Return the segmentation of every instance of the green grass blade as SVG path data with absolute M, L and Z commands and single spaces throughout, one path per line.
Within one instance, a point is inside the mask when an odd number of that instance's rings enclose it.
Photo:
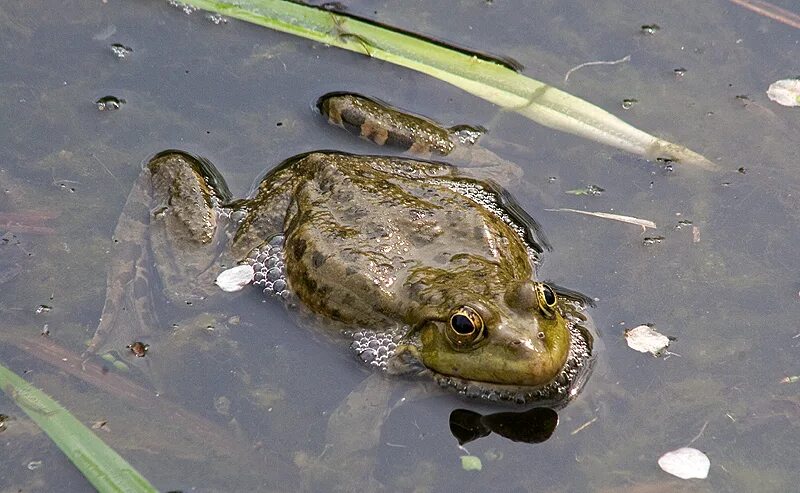
M 53 441 L 99 492 L 158 492 L 155 488 L 126 461 L 56 401 L 2 365 L 0 365 L 0 387 Z
M 498 63 L 412 35 L 348 16 L 284 0 L 240 0 L 233 2 L 206 0 L 182 0 L 188 5 L 366 55 L 427 74 L 449 83 L 476 96 L 518 113 L 543 125 L 591 139 L 650 159 L 661 158 L 711 168 L 716 166 L 702 156 L 682 146 L 657 138 L 630 125 L 604 110 L 582 99 L 516 72 Z

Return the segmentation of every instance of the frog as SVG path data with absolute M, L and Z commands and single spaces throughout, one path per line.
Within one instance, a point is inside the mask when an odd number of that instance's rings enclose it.
M 246 283 L 287 306 L 309 325 L 349 349 L 358 361 L 380 373 L 425 379 L 465 397 L 515 404 L 565 405 L 577 395 L 591 371 L 593 339 L 583 308 L 592 301 L 578 292 L 537 279 L 536 270 L 545 251 L 551 249 L 539 226 L 504 187 L 485 175 L 487 168 L 461 167 L 425 156 L 366 155 L 319 149 L 290 157 L 266 173 L 249 197 L 234 199 L 217 168 L 209 160 L 182 150 L 165 150 L 148 159 L 128 199 L 115 232 L 115 258 L 127 260 L 111 264 L 103 316 L 87 352 L 96 355 L 149 338 L 157 321 L 152 318 L 159 296 L 186 305 L 220 295 L 213 282 L 229 268 L 243 268 L 251 274 Z M 319 99 L 317 108 L 328 121 L 382 145 L 397 144 L 412 152 L 444 158 L 461 149 L 475 148 L 479 127 L 459 126 L 447 129 L 431 120 L 353 93 L 331 93 Z M 494 172 L 509 165 L 491 157 L 487 167 Z M 155 293 L 151 266 L 155 266 L 162 291 Z

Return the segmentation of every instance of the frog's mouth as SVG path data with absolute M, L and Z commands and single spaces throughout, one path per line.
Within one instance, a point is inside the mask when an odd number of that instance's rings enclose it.
M 569 323 L 568 327 L 571 334 L 570 350 L 565 364 L 557 376 L 549 382 L 540 386 L 523 386 L 465 379 L 436 372 L 428 367 L 421 373 L 429 373 L 437 384 L 442 387 L 451 389 L 466 397 L 479 398 L 497 402 L 509 402 L 519 404 L 535 403 L 561 407 L 578 395 L 591 372 L 594 360 L 592 352 L 592 336 L 587 329 L 575 323 Z

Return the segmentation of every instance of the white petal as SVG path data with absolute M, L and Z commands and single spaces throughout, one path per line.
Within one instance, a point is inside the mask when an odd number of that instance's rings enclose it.
M 625 332 L 626 341 L 629 347 L 640 352 L 649 352 L 654 355 L 658 355 L 662 351 L 669 345 L 669 338 L 661 334 L 652 328 L 646 325 L 641 325 Z
M 665 453 L 658 461 L 659 466 L 666 472 L 682 479 L 705 479 L 708 475 L 710 467 L 710 460 L 704 453 L 696 449 L 687 447 L 684 447 Z
M 252 266 L 248 264 L 244 264 L 226 270 L 219 274 L 215 282 L 223 291 L 230 292 L 239 291 L 253 280 L 254 276 L 254 270 Z
M 784 106 L 800 106 L 800 79 L 785 79 L 774 82 L 770 85 L 767 91 L 769 99 Z

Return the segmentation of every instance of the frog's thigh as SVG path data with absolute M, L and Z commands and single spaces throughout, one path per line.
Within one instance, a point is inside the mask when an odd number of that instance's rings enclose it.
M 322 457 L 324 468 L 333 475 L 339 474 L 344 477 L 336 479 L 344 482 L 340 484 L 349 486 L 344 490 L 353 491 L 350 487 L 358 486 L 365 491 L 372 491 L 381 487 L 374 477 L 377 454 L 376 450 L 380 445 L 380 438 L 383 424 L 392 410 L 389 400 L 394 388 L 392 380 L 379 373 L 374 373 L 369 376 L 352 392 L 344 400 L 330 416 L 326 433 L 326 452 Z
M 151 250 L 163 285 L 173 288 L 196 282 L 199 275 L 208 269 L 217 255 L 220 242 L 216 241 L 217 229 L 217 213 L 214 206 L 227 199 L 227 189 L 217 170 L 210 162 L 179 151 L 169 151 L 158 155 L 147 164 L 151 174 L 152 198 L 149 237 Z M 187 289 L 171 289 L 178 296 L 182 296 Z

